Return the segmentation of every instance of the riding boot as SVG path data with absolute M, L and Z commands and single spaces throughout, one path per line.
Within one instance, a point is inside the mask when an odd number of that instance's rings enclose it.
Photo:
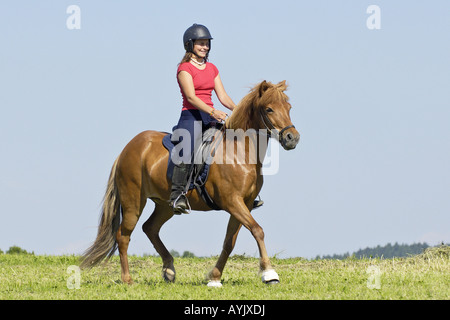
M 190 213 L 188 211 L 190 208 L 186 194 L 186 188 L 187 182 L 191 167 L 191 164 L 182 163 L 178 165 L 175 165 L 173 170 L 171 192 L 169 205 L 173 207 L 174 214 Z

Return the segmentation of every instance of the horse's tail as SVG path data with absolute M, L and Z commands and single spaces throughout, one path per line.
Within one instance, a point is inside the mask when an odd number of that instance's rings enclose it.
M 106 258 L 108 259 L 113 255 L 117 248 L 116 235 L 120 225 L 120 202 L 118 190 L 115 180 L 116 176 L 116 170 L 119 158 L 119 156 L 114 163 L 111 171 L 105 195 L 103 200 L 103 204 L 97 236 L 95 241 L 84 253 L 82 257 L 80 266 L 81 268 L 92 267 L 96 265 Z

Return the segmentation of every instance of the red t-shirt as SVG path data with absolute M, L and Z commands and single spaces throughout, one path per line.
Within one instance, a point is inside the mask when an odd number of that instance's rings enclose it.
M 213 103 L 211 98 L 214 87 L 214 80 L 219 73 L 218 69 L 214 64 L 207 62 L 204 70 L 200 70 L 189 62 L 186 62 L 179 65 L 177 72 L 177 80 L 179 71 L 185 71 L 189 73 L 192 77 L 196 96 L 199 98 L 209 106 L 213 107 Z M 178 81 L 183 99 L 183 106 L 182 110 L 198 109 L 192 105 L 188 102 L 186 97 Z

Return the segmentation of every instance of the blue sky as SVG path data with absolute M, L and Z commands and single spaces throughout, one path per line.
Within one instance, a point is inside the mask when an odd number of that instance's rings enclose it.
M 295 151 L 280 151 L 280 168 L 278 174 L 266 177 L 261 195 L 266 204 L 253 214 L 264 230 L 269 254 L 283 257 L 300 256 L 310 258 L 319 255 L 349 252 L 377 244 L 450 241 L 450 40 L 450 3 L 446 1 L 413 2 L 409 1 L 212 1 L 200 4 L 184 1 L 8 1 L 0 2 L 0 103 L 2 123 L 0 127 L 0 201 L 2 205 L 0 250 L 16 245 L 39 254 L 81 253 L 94 239 L 103 195 L 112 163 L 128 141 L 140 132 L 149 129 L 169 131 L 179 118 L 181 99 L 175 76 L 177 65 L 183 55 L 182 36 L 186 28 L 196 22 L 206 25 L 214 37 L 210 59 L 218 67 L 227 92 L 236 103 L 258 82 L 287 80 L 290 86 L 287 92 L 293 107 L 291 117 L 302 137 Z M 225 212 L 194 213 L 186 216 L 176 216 L 162 228 L 161 237 L 169 249 L 193 251 L 196 255 L 215 255 L 220 253 L 228 218 Z M 149 201 L 131 241 L 129 252 L 134 254 L 156 253 L 140 227 L 151 213 L 153 204 Z M 249 232 L 242 229 L 234 252 L 257 256 L 257 246 Z M 68 30 L 66 8 L 77 4 L 81 10 L 81 30 Z M 374 4 L 380 7 L 381 30 L 369 30 L 366 25 L 368 6 Z

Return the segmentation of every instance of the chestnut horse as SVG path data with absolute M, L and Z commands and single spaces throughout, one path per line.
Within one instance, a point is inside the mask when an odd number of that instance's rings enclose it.
M 162 140 L 166 133 L 154 131 L 143 131 L 129 142 L 115 161 L 109 178 L 96 239 L 92 246 L 83 254 L 81 267 L 91 267 L 110 257 L 118 247 L 121 266 L 121 280 L 126 283 L 132 283 L 128 264 L 127 251 L 131 236 L 149 197 L 155 204 L 154 211 L 142 227 L 151 242 L 163 261 L 163 276 L 166 281 L 173 282 L 175 277 L 174 259 L 159 237 L 160 229 L 174 214 L 168 202 L 171 182 L 166 175 L 169 153 L 162 144 Z M 206 189 L 214 203 L 230 214 L 222 251 L 216 265 L 208 275 L 210 286 L 221 286 L 220 279 L 227 260 L 234 247 L 238 233 L 242 225 L 250 231 L 257 243 L 260 255 L 260 268 L 262 272 L 262 281 L 266 283 L 279 283 L 279 277 L 271 266 L 264 242 L 264 232 L 252 216 L 253 203 L 263 185 L 262 164 L 263 158 L 250 164 L 239 160 L 234 163 L 215 161 L 210 165 L 209 177 L 205 185 Z M 252 89 L 242 100 L 225 123 L 227 129 L 253 130 L 259 133 L 258 137 L 267 132 L 264 139 L 268 141 L 270 135 L 276 136 L 284 149 L 289 150 L 295 148 L 301 137 L 291 122 L 290 115 L 291 106 L 285 93 L 287 87 L 285 81 L 275 84 L 263 81 Z M 192 210 L 207 211 L 211 209 L 201 198 L 196 189 L 186 193 Z M 242 149 L 247 153 L 251 150 L 265 154 L 267 145 L 252 141 Z M 218 143 L 223 144 L 227 141 L 225 132 L 225 139 L 217 139 Z M 235 145 L 243 142 L 232 140 Z

